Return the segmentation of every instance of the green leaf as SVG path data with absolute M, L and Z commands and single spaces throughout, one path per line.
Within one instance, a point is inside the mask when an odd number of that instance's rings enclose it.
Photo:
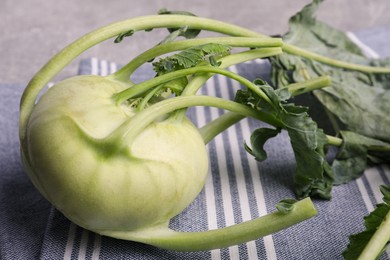
M 364 217 L 364 224 L 366 229 L 360 233 L 356 234 L 350 236 L 349 240 L 350 240 L 346 250 L 343 253 L 343 255 L 346 260 L 353 259 L 358 259 L 358 258 L 369 243 L 371 239 L 373 239 L 375 233 L 381 228 L 381 224 L 385 221 L 387 215 L 389 214 L 390 210 L 389 201 L 390 203 L 390 186 L 385 186 L 381 186 L 381 191 L 384 196 L 384 203 L 378 204 L 375 210 L 371 212 L 368 216 Z M 388 244 L 390 243 L 389 238 L 383 238 L 388 240 L 387 241 L 386 245 L 380 253 L 379 251 L 379 255 L 375 255 L 372 259 L 377 259 L 383 252 Z
M 385 196 L 384 197 L 383 199 L 385 203 L 390 205 L 390 186 L 386 186 L 382 185 L 380 188 L 381 193 Z
M 230 47 L 225 45 L 213 43 L 203 45 L 195 46 L 187 49 L 180 52 L 167 57 L 163 58 L 158 61 L 152 63 L 153 67 L 157 74 L 157 76 L 165 74 L 171 72 L 183 69 L 194 67 L 200 65 L 205 65 L 209 64 L 213 66 L 217 66 L 218 62 L 214 59 L 228 55 L 230 52 Z M 187 77 L 183 77 L 171 81 L 165 84 L 165 89 L 169 89 L 177 95 L 180 95 L 182 91 L 188 83 Z M 210 60 L 211 64 L 208 63 Z
M 284 121 L 290 138 L 297 164 L 294 183 L 297 194 L 299 198 L 310 196 L 319 197 L 325 199 L 330 199 L 333 182 L 333 175 L 332 170 L 325 158 L 326 151 L 327 139 L 322 130 L 318 128 L 316 123 L 312 120 L 306 112 L 302 112 L 295 114 L 290 113 L 284 116 L 283 122 Z
M 263 161 L 267 158 L 267 154 L 265 150 L 264 149 L 264 145 L 269 138 L 275 137 L 279 132 L 280 134 L 280 129 L 260 128 L 258 129 L 257 129 L 252 133 L 250 138 L 251 148 L 246 144 L 245 143 L 245 148 L 247 152 L 254 156 L 256 160 Z
M 186 26 L 179 28 L 173 31 L 160 42 L 157 44 L 160 45 L 166 43 L 171 42 L 175 40 L 179 37 L 181 36 L 187 31 L 188 27 Z
M 181 69 L 190 68 L 198 65 L 202 62 L 206 62 L 211 60 L 207 58 L 214 57 L 222 57 L 228 55 L 230 52 L 230 47 L 225 45 L 213 43 L 203 45 L 195 46 L 187 49 L 173 55 L 159 60 L 159 61 L 153 63 L 154 69 L 159 75 L 169 72 L 174 71 Z
M 114 43 L 120 43 L 125 37 L 129 37 L 133 35 L 136 32 L 133 30 L 129 30 L 121 33 L 115 38 Z
M 294 178 L 294 187 L 298 198 L 303 198 L 309 196 L 314 196 L 330 200 L 333 181 L 333 174 L 330 166 L 325 159 L 327 140 L 326 136 L 313 120 L 309 117 L 306 107 L 299 106 L 285 102 L 288 95 L 284 92 L 276 91 L 264 81 L 257 80 L 253 83 L 266 94 L 270 102 L 266 101 L 251 90 L 250 89 L 238 91 L 236 95 L 236 101 L 267 113 L 279 120 L 283 125 L 283 129 L 287 130 L 294 153 L 296 161 L 296 168 Z M 263 129 L 253 133 L 251 139 L 256 140 L 259 138 L 259 145 L 254 145 L 255 149 L 248 150 L 261 159 L 264 159 L 263 144 L 272 134 L 269 132 L 262 133 Z M 260 137 L 257 136 L 260 132 Z
M 287 214 L 291 212 L 294 209 L 295 203 L 298 201 L 294 199 L 285 199 L 283 200 L 282 200 L 278 203 L 276 205 L 277 210 L 282 213 L 285 214 Z
M 353 132 L 347 131 L 340 131 L 343 142 L 337 154 L 335 159 L 332 164 L 332 167 L 335 179 L 334 184 L 337 185 L 341 184 L 346 183 L 361 176 L 365 169 L 370 158 L 372 159 L 373 157 L 369 155 L 368 148 L 370 146 L 386 146 L 387 144 L 378 140 L 366 137 Z
M 184 30 L 180 31 L 180 36 L 182 36 L 188 39 L 194 38 L 197 37 L 201 30 L 197 29 L 188 29 L 185 25 L 186 30 Z M 166 8 L 162 9 L 157 13 L 160 15 L 179 15 L 192 16 L 196 16 L 195 14 L 185 11 L 168 11 Z M 171 34 L 175 32 L 180 30 L 182 28 L 168 28 L 168 30 Z
M 336 115 L 340 122 L 340 129 L 353 131 L 365 136 L 389 142 L 390 138 L 390 118 L 387 114 L 390 109 L 390 74 L 372 74 L 349 70 L 328 65 L 298 56 L 285 53 L 284 54 L 269 58 L 272 64 L 272 80 L 277 87 L 282 87 L 288 84 L 303 81 L 325 75 L 330 75 L 332 79 L 332 86 L 319 90 L 313 91 L 314 95 L 327 110 Z M 362 65 L 377 66 L 390 66 L 390 59 L 372 59 L 366 58 L 359 47 L 349 39 L 345 33 L 315 19 L 315 13 L 322 1 L 317 0 L 308 5 L 300 12 L 291 18 L 289 24 L 289 32 L 283 36 L 284 42 L 330 58 Z

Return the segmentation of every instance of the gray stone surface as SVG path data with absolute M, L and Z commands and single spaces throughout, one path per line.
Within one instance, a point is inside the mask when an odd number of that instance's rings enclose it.
M 278 34 L 286 32 L 288 18 L 311 0 L 243 0 L 239 1 L 225 0 L 200 0 L 196 1 L 174 0 L 116 0 L 112 1 L 102 0 L 58 0 L 54 1 L 42 0 L 0 0 L 0 83 L 20 83 L 25 84 L 44 63 L 53 55 L 65 46 L 85 33 L 112 22 L 137 16 L 155 14 L 159 9 L 164 7 L 174 10 L 188 10 L 198 15 L 244 26 L 250 29 L 267 34 Z M 390 0 L 326 0 L 318 16 L 323 20 L 343 30 L 360 30 L 390 23 Z M 59 75 L 59 79 L 77 73 L 77 65 L 80 58 L 94 56 L 122 63 L 127 61 L 141 51 L 155 44 L 162 36 L 162 31 L 155 30 L 149 33 L 140 33 L 131 39 L 118 45 L 114 45 L 111 40 L 91 49 L 70 65 Z

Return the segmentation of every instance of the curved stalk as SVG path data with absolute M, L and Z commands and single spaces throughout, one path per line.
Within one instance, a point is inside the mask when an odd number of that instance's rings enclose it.
M 368 146 L 367 148 L 369 151 L 378 152 L 390 152 L 390 145 L 378 146 L 380 145 L 370 145 L 372 146 Z M 343 140 L 344 139 L 333 136 L 327 135 L 328 143 L 330 145 L 337 146 L 341 146 L 343 142 Z
M 246 117 L 242 115 L 232 112 L 228 112 L 224 114 L 213 120 L 209 122 L 199 129 L 201 135 L 205 143 L 206 144 L 213 140 L 216 136 L 224 131 L 231 126 L 235 124 Z
M 138 111 L 144 110 L 148 103 L 158 91 L 162 90 L 164 86 L 162 85 L 156 87 L 152 90 L 143 98 L 142 99 L 140 103 L 137 108 L 137 112 Z
M 180 232 L 164 227 L 151 228 L 148 230 L 142 230 L 138 232 L 106 231 L 100 233 L 104 235 L 106 234 L 121 239 L 125 239 L 144 243 L 165 249 L 179 251 L 203 251 L 227 247 L 243 243 L 260 238 L 287 228 L 316 215 L 318 213 L 309 197 L 295 203 L 292 211 L 286 214 L 279 212 L 273 212 L 259 218 L 223 228 L 212 230 L 196 232 Z
M 390 67 L 378 67 L 356 64 L 335 59 L 324 56 L 310 51 L 305 50 L 296 46 L 290 44 L 284 43 L 282 48 L 284 52 L 298 56 L 306 57 L 304 58 L 315 60 L 322 63 L 335 67 L 343 68 L 349 70 L 354 70 L 369 73 L 381 73 L 385 74 L 390 73 Z
M 332 82 L 332 81 L 331 77 L 326 75 L 327 76 L 322 76 L 312 79 L 301 82 L 290 84 L 284 87 L 288 89 L 292 96 L 296 96 L 302 94 L 313 91 L 314 90 L 319 89 L 330 86 Z
M 158 85 L 165 83 L 174 79 L 180 78 L 189 75 L 199 73 L 205 73 L 220 74 L 231 78 L 236 80 L 250 89 L 255 93 L 271 104 L 272 103 L 269 98 L 262 90 L 258 88 L 251 82 L 247 79 L 237 74 L 221 68 L 205 65 L 206 66 L 201 66 L 185 69 L 180 70 L 168 73 L 152 79 L 148 80 L 124 90 L 114 95 L 114 99 L 117 104 L 121 103 L 142 93 Z M 184 94 L 181 96 L 185 96 Z
M 141 111 L 124 123 L 107 137 L 102 141 L 108 144 L 115 144 L 116 149 L 121 149 L 125 146 L 130 146 L 136 137 L 150 124 L 158 118 L 169 113 L 179 109 L 195 106 L 209 106 L 223 109 L 237 113 L 246 117 L 252 117 L 278 127 L 281 127 L 281 123 L 273 117 L 266 113 L 251 108 L 251 107 L 237 103 L 236 102 L 220 98 L 208 96 L 196 95 L 198 96 L 180 96 L 161 101 Z
M 210 37 L 208 38 L 200 38 L 176 41 L 162 44 L 163 45 L 158 45 L 144 52 L 136 57 L 116 72 L 108 77 L 113 77 L 120 80 L 128 80 L 133 72 L 143 64 L 159 56 L 172 52 L 186 49 L 195 46 L 197 46 L 209 43 L 215 43 L 227 45 L 233 47 L 263 48 L 266 47 L 278 47 L 282 46 L 282 42 L 280 38 L 242 37 Z

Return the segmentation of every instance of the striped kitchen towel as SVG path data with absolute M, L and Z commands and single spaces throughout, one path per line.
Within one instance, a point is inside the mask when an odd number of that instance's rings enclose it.
M 2 102 L 1 109 L 7 113 L 0 113 L 0 168 L 2 172 L 0 179 L 0 259 L 141 259 L 342 259 L 341 253 L 348 243 L 348 236 L 363 230 L 363 216 L 367 215 L 382 198 L 379 188 L 380 184 L 390 184 L 390 173 L 389 164 L 367 169 L 363 177 L 347 184 L 335 187 L 332 201 L 313 200 L 320 214 L 315 217 L 290 228 L 258 240 L 227 248 L 203 252 L 172 252 L 133 242 L 104 237 L 81 228 L 72 223 L 43 199 L 32 186 L 24 174 L 19 158 L 17 132 L 17 107 L 23 86 L 0 86 L 7 90 L 0 92 Z M 218 136 L 207 145 L 210 161 L 210 172 L 204 188 L 195 201 L 183 212 L 171 221 L 170 225 L 174 230 L 195 231 L 219 228 L 255 218 L 273 211 L 276 203 L 282 199 L 294 196 L 292 189 L 292 178 L 295 166 L 294 156 L 287 135 L 283 134 L 267 142 L 268 159 L 261 163 L 254 160 L 243 148 L 243 143 L 248 140 L 252 130 L 262 124 L 249 119 L 245 119 Z M 210 79 L 200 91 L 205 94 L 231 99 L 240 85 L 236 82 L 218 75 Z M 350 35 L 370 55 L 390 56 L 390 51 L 378 48 L 390 39 L 389 26 L 387 30 L 381 31 L 383 37 L 373 41 L 359 41 L 364 37 L 368 37 L 369 31 Z M 118 69 L 117 64 L 103 60 L 93 58 L 81 61 L 79 74 L 107 75 Z M 229 69 L 251 79 L 261 77 L 267 81 L 270 67 L 266 61 L 242 63 Z M 223 113 L 219 108 L 197 107 L 189 110 L 189 117 L 199 126 Z M 150 66 L 143 66 L 132 80 L 140 82 L 154 76 Z M 381 259 L 389 259 L 390 254 L 386 253 Z M 372 50 L 380 49 L 379 55 Z

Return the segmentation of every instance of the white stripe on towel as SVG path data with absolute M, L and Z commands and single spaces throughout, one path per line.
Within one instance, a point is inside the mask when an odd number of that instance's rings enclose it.
M 86 255 L 88 243 L 89 237 L 89 231 L 85 229 L 83 229 L 80 244 L 78 256 L 78 260 L 84 260 L 86 259 Z
M 249 167 L 252 179 L 254 190 L 258 211 L 259 216 L 267 215 L 267 208 L 266 204 L 263 190 L 259 172 L 258 173 L 257 163 L 252 157 L 248 157 Z M 264 244 L 266 252 L 267 259 L 276 259 L 276 254 L 275 247 L 273 241 L 272 235 L 268 235 L 270 236 L 263 237 Z M 242 120 L 240 123 L 242 130 L 243 136 L 247 141 L 250 137 L 251 133 L 250 132 L 250 128 L 247 120 Z M 236 65 L 229 68 L 233 73 L 238 73 Z M 239 87 L 239 83 L 233 80 L 232 84 L 237 90 Z M 247 251 L 250 251 L 249 247 Z
M 227 174 L 227 161 L 225 152 L 225 144 L 222 138 L 222 135 L 217 135 L 214 140 L 215 141 L 217 162 L 218 166 L 221 185 L 222 200 L 223 212 L 225 219 L 225 223 L 220 225 L 226 226 L 230 226 L 235 224 L 234 219 L 234 215 L 232 201 L 231 191 L 229 182 L 229 178 Z M 216 96 L 215 89 L 216 88 L 214 79 L 212 78 L 207 82 L 208 94 L 211 96 Z M 238 246 L 232 246 L 228 248 L 230 259 L 234 259 L 235 257 L 239 255 L 238 250 Z M 212 119 L 218 118 L 221 115 L 219 110 L 215 108 L 210 108 L 211 116 Z
M 236 184 L 238 192 L 238 196 L 240 209 L 242 217 L 242 221 L 246 221 L 251 220 L 251 215 L 249 202 L 248 197 L 248 193 L 245 178 L 243 171 L 242 163 L 243 159 L 241 158 L 240 147 L 241 144 L 238 143 L 238 137 L 236 129 L 233 127 L 227 129 L 228 139 L 227 143 L 231 146 L 230 150 L 234 153 L 233 160 L 233 165 L 234 173 L 236 176 Z M 228 84 L 229 78 L 218 75 L 217 78 L 220 84 L 221 88 L 222 98 L 231 100 L 235 97 L 231 97 L 228 93 Z M 257 252 L 256 243 L 253 241 L 246 243 L 246 245 L 248 252 L 248 259 L 257 259 Z M 241 126 L 241 122 L 237 125 Z M 236 83 L 234 80 L 232 83 Z
M 72 222 L 71 222 L 69 227 L 67 243 L 66 244 L 64 255 L 63 259 L 65 260 L 69 260 L 71 259 L 74 243 L 75 242 L 76 230 L 77 226 Z
M 346 34 L 350 40 L 356 44 L 363 52 L 363 53 L 366 57 L 373 58 L 378 58 L 380 57 L 378 53 L 377 53 L 372 49 L 369 47 L 359 39 L 356 36 L 356 35 L 351 32 L 346 32 Z
M 93 75 L 97 75 L 99 74 L 99 70 L 98 59 L 96 58 L 91 58 L 91 74 Z
M 209 173 L 204 187 L 205 193 L 206 206 L 207 216 L 208 229 L 211 230 L 216 229 L 218 228 L 217 221 L 217 217 L 215 201 L 215 191 L 211 173 Z M 206 121 L 205 116 L 206 112 L 204 107 L 195 107 L 196 119 L 196 125 L 201 126 L 205 125 Z M 214 260 L 220 260 L 221 258 L 221 253 L 220 249 L 215 249 L 210 252 L 211 254 L 211 259 Z

